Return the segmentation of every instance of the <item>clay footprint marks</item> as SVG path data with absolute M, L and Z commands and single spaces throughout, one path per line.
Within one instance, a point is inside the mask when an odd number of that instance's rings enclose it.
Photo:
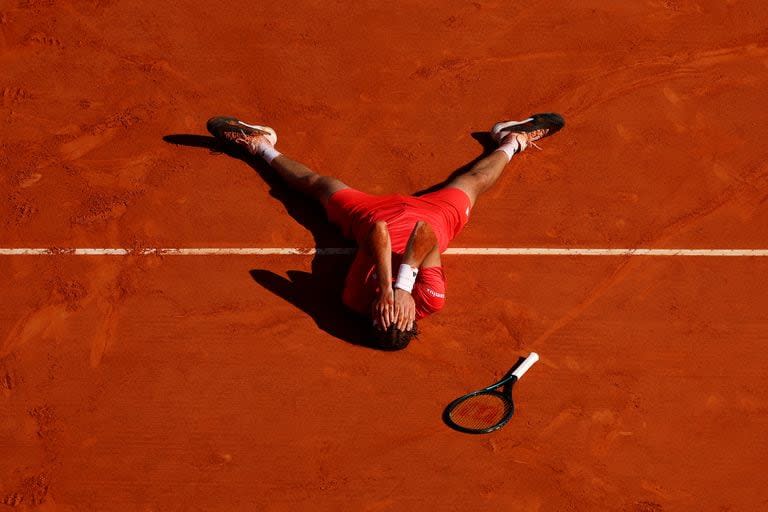
M 18 384 L 19 378 L 8 364 L 14 352 L 31 341 L 66 336 L 71 316 L 86 307 L 96 307 L 101 314 L 101 320 L 96 328 L 91 334 L 89 360 L 92 367 L 98 367 L 109 347 L 115 338 L 120 316 L 120 306 L 134 291 L 134 275 L 139 263 L 129 261 L 127 264 L 107 265 L 97 269 L 90 277 L 87 287 L 77 280 L 67 280 L 55 276 L 51 281 L 51 292 L 47 304 L 20 317 L 0 345 L 0 391 L 5 394 Z
M 40 31 L 30 31 L 24 38 L 22 43 L 26 46 L 38 46 L 49 47 L 59 49 L 63 48 L 64 46 L 61 40 L 54 36 L 48 33 Z
M 10 396 L 14 389 L 22 383 L 23 383 L 23 379 L 19 372 L 17 371 L 15 363 L 16 358 L 15 354 L 12 353 L 0 358 L 0 395 L 6 397 Z
M 4 107 L 9 107 L 21 102 L 32 99 L 33 95 L 30 91 L 23 87 L 13 86 L 7 86 L 2 89 L 2 99 L 0 100 L 0 104 Z
M 68 161 L 75 160 L 106 144 L 129 128 L 150 117 L 157 110 L 157 105 L 151 102 L 134 106 L 109 116 L 101 122 L 92 125 L 82 126 L 80 130 L 81 134 L 73 139 L 60 145 L 59 150 L 61 157 Z
M 23 478 L 20 482 L 12 491 L 2 498 L 1 503 L 10 507 L 25 506 L 37 506 L 43 504 L 47 496 L 50 485 L 50 477 L 45 471 L 25 478 Z

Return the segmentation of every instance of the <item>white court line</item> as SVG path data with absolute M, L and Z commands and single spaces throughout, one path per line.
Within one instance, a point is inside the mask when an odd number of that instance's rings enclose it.
M 115 256 L 138 255 L 202 256 L 207 255 L 338 255 L 351 254 L 356 250 L 352 248 L 226 248 L 142 248 L 138 249 L 124 248 L 0 248 L 0 256 L 34 255 L 38 256 L 53 255 Z M 708 257 L 768 257 L 768 249 L 663 249 L 641 248 L 468 248 L 448 248 L 444 254 L 453 255 L 566 256 L 665 256 Z

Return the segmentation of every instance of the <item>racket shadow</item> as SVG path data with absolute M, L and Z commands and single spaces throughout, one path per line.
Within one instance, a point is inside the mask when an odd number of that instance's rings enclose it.
M 462 395 L 447 404 L 443 411 L 442 418 L 445 425 L 458 432 L 465 433 L 477 434 L 482 432 L 469 432 L 456 425 L 451 418 L 451 409 L 455 402 L 467 395 Z M 518 359 L 512 367 L 500 378 L 495 382 L 499 382 L 510 377 L 515 370 L 527 359 L 519 355 Z M 507 394 L 511 397 L 511 392 L 514 385 L 514 380 L 505 384 L 499 389 L 502 393 Z M 512 414 L 514 414 L 514 403 L 512 400 Z M 468 393 L 482 389 L 483 388 L 477 388 L 476 390 L 470 391 Z M 503 427 L 506 422 L 501 426 Z

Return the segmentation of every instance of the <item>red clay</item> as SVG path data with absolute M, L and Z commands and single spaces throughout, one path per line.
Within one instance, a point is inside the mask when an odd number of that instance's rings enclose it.
M 632 510 L 761 510 L 768 502 L 763 473 L 768 419 L 766 261 L 759 258 L 676 258 L 444 257 L 449 286 L 446 308 L 422 324 L 423 336 L 404 352 L 384 353 L 347 343 L 327 299 L 343 274 L 344 258 L 276 257 L 84 257 L 65 255 L 0 257 L 0 503 L 23 510 Z M 470 132 L 487 130 L 496 120 L 542 111 L 562 112 L 566 129 L 516 158 L 498 185 L 480 201 L 454 246 L 767 248 L 768 244 L 768 112 L 768 9 L 763 2 L 708 1 L 467 3 L 423 2 L 406 5 L 324 2 L 229 4 L 18 0 L 0 4 L 0 247 L 315 247 L 342 243 L 309 206 L 268 183 L 245 162 L 212 151 L 203 124 L 213 114 L 231 114 L 276 127 L 280 150 L 369 193 L 408 193 L 430 186 L 481 153 Z M 543 358 L 516 388 L 517 413 L 509 425 L 494 435 L 473 437 L 450 431 L 439 418 L 450 399 L 501 376 L 517 358 L 533 349 Z

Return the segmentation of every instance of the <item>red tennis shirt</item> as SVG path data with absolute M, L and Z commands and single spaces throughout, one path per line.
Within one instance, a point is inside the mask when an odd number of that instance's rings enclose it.
M 408 241 L 417 221 L 423 221 L 429 224 L 436 236 L 440 252 L 444 252 L 451 240 L 457 235 L 468 220 L 471 205 L 468 195 L 458 188 L 448 187 L 419 197 L 396 195 L 379 196 L 368 194 L 349 188 L 338 191 L 330 197 L 327 207 L 328 219 L 340 226 L 345 236 L 356 239 L 360 245 L 377 221 L 386 222 L 391 241 L 393 278 L 397 273 Z M 379 293 L 374 261 L 366 251 L 358 250 L 345 281 L 343 301 L 349 308 L 364 314 L 369 314 L 371 305 Z M 446 281 L 442 267 L 420 268 L 412 293 L 416 308 L 416 318 L 420 319 L 441 309 L 445 303 Z

